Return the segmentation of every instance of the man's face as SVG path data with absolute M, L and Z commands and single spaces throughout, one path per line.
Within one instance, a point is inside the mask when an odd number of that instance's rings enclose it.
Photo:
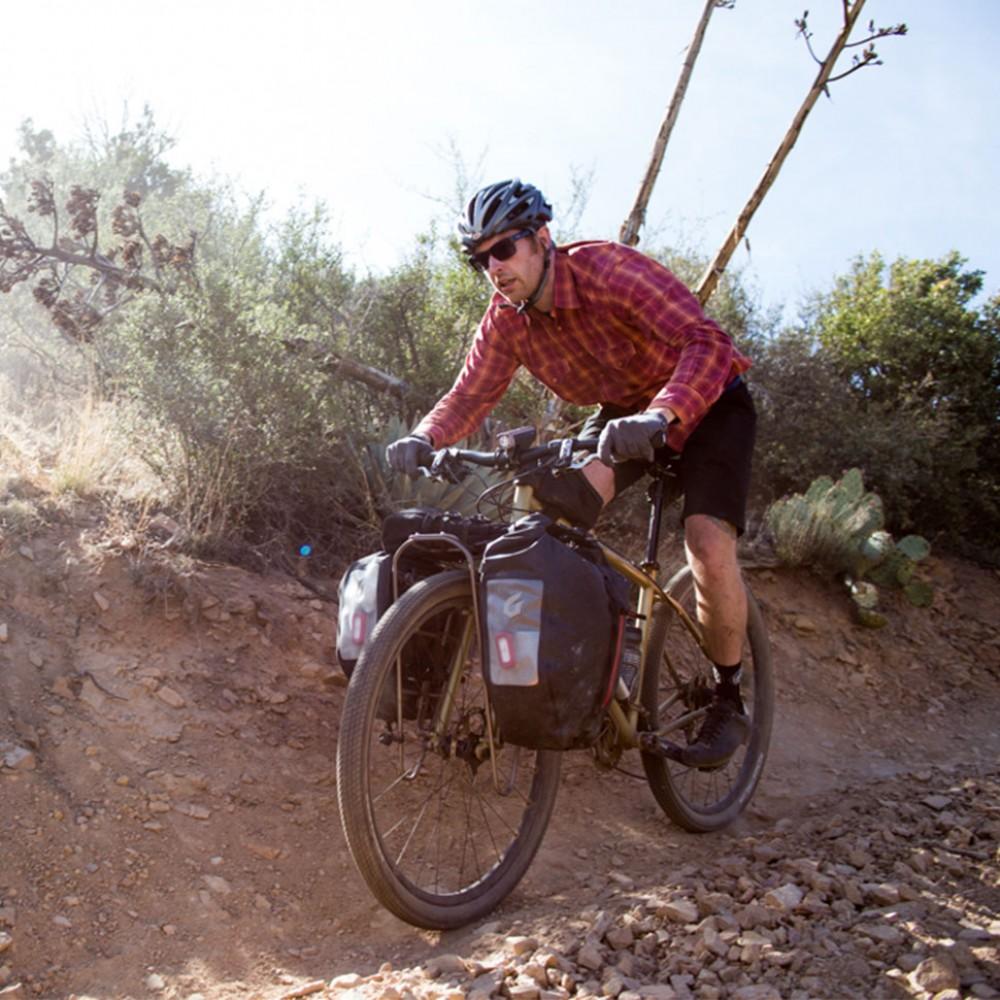
M 502 262 L 491 256 L 486 273 L 493 287 L 509 302 L 516 305 L 524 301 L 536 290 L 544 272 L 545 248 L 548 238 L 547 227 L 542 227 L 535 235 L 525 237 L 517 241 L 515 254 Z M 476 248 L 477 252 L 485 252 L 505 238 L 514 236 L 521 230 L 511 229 L 483 241 Z

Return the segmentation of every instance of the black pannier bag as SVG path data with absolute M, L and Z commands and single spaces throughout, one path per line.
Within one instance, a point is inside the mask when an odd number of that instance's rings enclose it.
M 453 536 L 475 555 L 481 554 L 489 542 L 505 533 L 508 526 L 488 519 L 480 515 L 467 516 L 434 508 L 416 507 L 392 513 L 384 519 L 382 531 L 382 545 L 386 552 L 393 553 L 414 534 L 434 534 L 445 533 Z M 460 549 L 442 544 L 433 546 L 433 551 L 442 558 L 461 558 Z M 434 543 L 427 543 L 428 547 Z
M 337 656 L 344 673 L 349 679 L 377 623 L 393 603 L 392 554 L 380 551 L 361 558 L 351 565 L 342 578 L 339 589 Z M 403 716 L 408 719 L 416 719 L 421 694 L 440 686 L 440 656 L 435 656 L 431 648 L 435 643 L 432 636 L 408 642 L 402 658 Z M 409 559 L 405 553 L 397 565 L 399 594 L 403 593 L 419 580 L 435 572 L 436 565 L 417 559 Z M 377 718 L 391 722 L 397 718 L 396 701 L 396 673 L 390 670 L 376 710 Z
M 617 646 L 628 604 L 629 588 L 626 580 L 608 565 L 597 543 L 584 533 L 558 526 L 543 514 L 533 514 L 519 520 L 506 534 L 488 545 L 481 565 L 481 589 L 484 626 L 484 672 L 500 735 L 505 742 L 530 748 L 563 750 L 592 746 L 599 734 L 604 710 L 612 694 Z
M 506 531 L 506 526 L 480 517 L 468 517 L 431 508 L 412 508 L 389 514 L 383 522 L 383 550 L 365 556 L 351 564 L 340 581 L 338 592 L 337 658 L 345 675 L 350 678 L 358 660 L 377 623 L 393 603 L 392 561 L 395 551 L 414 534 L 452 534 L 475 553 L 481 553 L 487 542 Z M 411 641 L 403 657 L 403 713 L 406 718 L 415 718 L 420 693 L 439 687 L 442 651 L 447 645 L 445 633 L 457 625 L 436 621 L 437 643 L 431 637 Z M 400 595 L 420 580 L 440 570 L 442 562 L 462 558 L 458 549 L 443 542 L 428 541 L 417 543 L 404 552 L 397 565 L 397 587 Z M 396 718 L 395 692 L 387 689 L 377 710 L 378 718 L 390 721 Z M 389 678 L 395 683 L 393 672 Z
M 392 554 L 380 551 L 365 556 L 351 564 L 341 579 L 338 590 L 338 624 L 336 648 L 338 660 L 345 675 L 349 678 L 365 645 L 378 620 L 392 602 Z
M 382 534 L 383 550 L 365 556 L 351 564 L 340 581 L 338 593 L 337 657 L 344 672 L 349 678 L 363 648 L 379 620 L 393 602 L 392 557 L 402 544 L 415 534 L 448 534 L 454 536 L 475 554 L 481 554 L 488 542 L 503 534 L 508 527 L 479 516 L 468 517 L 431 508 L 410 508 L 389 514 L 384 520 Z M 399 595 L 415 583 L 439 569 L 441 562 L 462 559 L 461 550 L 444 542 L 426 541 L 408 549 L 399 562 L 397 569 Z

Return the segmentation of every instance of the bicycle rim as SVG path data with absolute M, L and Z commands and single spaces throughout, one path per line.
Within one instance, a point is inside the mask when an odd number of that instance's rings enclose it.
M 659 804 L 675 823 L 692 832 L 707 832 L 725 827 L 746 808 L 759 781 L 767 755 L 772 724 L 774 692 L 770 648 L 759 607 L 748 590 L 748 625 L 743 654 L 742 697 L 751 721 L 751 737 L 723 767 L 694 769 L 649 753 L 641 755 L 650 788 Z M 712 665 L 679 615 L 669 606 L 659 604 L 654 614 L 642 700 L 647 713 L 646 727 L 674 743 L 685 745 L 694 741 L 702 722 L 704 706 L 713 687 Z M 666 588 L 695 622 L 695 593 L 690 569 L 685 568 L 673 578 Z
M 442 929 L 460 926 L 488 913 L 516 886 L 537 851 L 553 808 L 558 785 L 560 755 L 504 746 L 490 750 L 485 689 L 479 667 L 469 577 L 461 571 L 440 574 L 415 585 L 384 615 L 359 663 L 348 688 L 338 747 L 338 793 L 345 836 L 358 868 L 376 897 L 396 915 L 417 926 Z

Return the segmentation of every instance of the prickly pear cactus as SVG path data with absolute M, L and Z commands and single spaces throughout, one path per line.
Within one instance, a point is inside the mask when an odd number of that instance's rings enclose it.
M 905 588 L 912 580 L 917 562 L 929 555 L 930 547 L 926 540 L 919 536 L 909 535 L 887 550 L 883 558 L 870 568 L 867 574 L 875 583 L 885 586 L 896 586 Z
M 899 587 L 914 606 L 925 607 L 933 602 L 933 591 L 929 584 L 913 578 L 916 564 L 929 554 L 930 546 L 921 536 L 909 535 L 897 543 L 883 527 L 884 515 L 881 500 L 875 493 L 865 492 L 861 470 L 852 468 L 836 481 L 827 476 L 816 479 L 804 494 L 795 494 L 772 505 L 765 516 L 779 559 L 787 565 L 809 565 L 820 566 L 842 575 L 855 607 L 857 621 L 869 627 L 883 627 L 887 619 L 877 611 L 878 586 Z
M 881 499 L 875 493 L 865 493 L 860 469 L 851 469 L 838 481 L 823 476 L 813 482 L 804 495 L 796 494 L 774 503 L 765 516 L 774 539 L 779 559 L 788 565 L 819 565 L 834 571 L 860 576 L 871 557 L 864 554 L 862 545 L 876 532 L 882 528 L 884 519 Z

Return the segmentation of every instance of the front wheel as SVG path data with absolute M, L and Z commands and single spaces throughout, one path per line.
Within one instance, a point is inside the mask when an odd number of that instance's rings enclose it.
M 653 753 L 643 753 L 642 759 L 647 781 L 659 805 L 675 823 L 692 832 L 707 832 L 721 829 L 737 817 L 749 803 L 761 776 L 769 745 L 774 709 L 774 684 L 770 646 L 761 610 L 748 589 L 748 624 L 743 653 L 742 697 L 752 725 L 748 740 L 725 765 L 714 768 L 691 768 Z M 682 744 L 694 742 L 713 691 L 712 664 L 702 650 L 697 635 L 694 580 L 688 567 L 675 575 L 665 589 L 686 611 L 695 631 L 688 627 L 676 610 L 666 603 L 658 603 L 653 611 L 641 700 L 646 713 L 644 728 L 672 742 Z
M 462 926 L 488 913 L 517 885 L 538 850 L 555 802 L 561 760 L 558 753 L 500 745 L 492 740 L 468 572 L 451 570 L 416 583 L 383 615 L 356 667 L 348 687 L 338 743 L 337 782 L 341 820 L 350 852 L 373 894 L 395 915 L 417 926 L 440 930 Z

